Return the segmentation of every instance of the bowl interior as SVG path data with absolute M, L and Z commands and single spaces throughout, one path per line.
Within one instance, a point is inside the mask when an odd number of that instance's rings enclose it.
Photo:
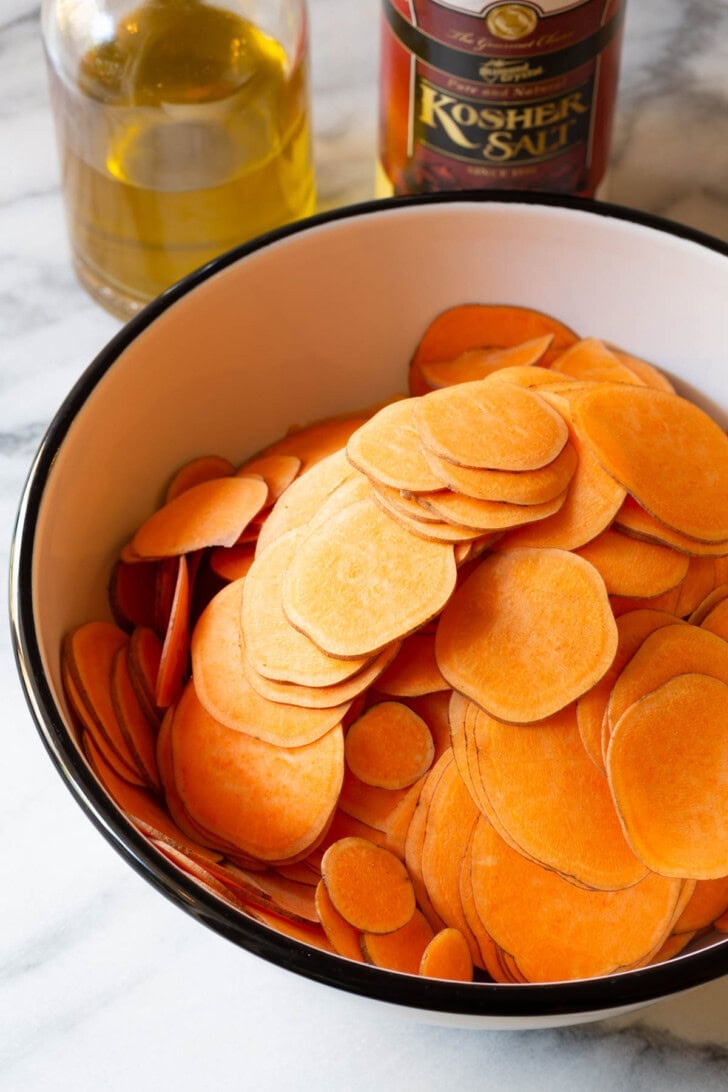
M 295 424 L 363 406 L 405 389 L 408 358 L 427 322 L 446 307 L 463 302 L 495 302 L 525 305 L 549 312 L 582 334 L 601 337 L 662 366 L 726 424 L 728 405 L 728 264 L 725 253 L 611 212 L 516 201 L 455 200 L 371 206 L 276 237 L 208 276 L 168 305 L 145 311 L 93 364 L 57 416 L 30 479 L 39 503 L 26 499 L 24 532 L 32 583 L 31 625 L 54 704 L 67 717 L 58 668 L 62 634 L 81 621 L 109 616 L 106 593 L 109 568 L 120 547 L 158 501 L 165 482 L 176 467 L 192 456 L 214 452 L 239 461 Z

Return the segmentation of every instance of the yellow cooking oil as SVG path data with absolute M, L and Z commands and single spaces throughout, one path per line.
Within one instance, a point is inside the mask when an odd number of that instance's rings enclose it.
M 185 275 L 238 243 L 315 211 L 305 47 L 289 57 L 281 44 L 240 14 L 199 0 L 149 0 L 110 26 L 99 25 L 101 39 L 80 58 L 76 86 L 56 75 L 53 96 L 59 123 L 64 193 L 74 262 L 81 281 L 109 309 L 125 317 Z

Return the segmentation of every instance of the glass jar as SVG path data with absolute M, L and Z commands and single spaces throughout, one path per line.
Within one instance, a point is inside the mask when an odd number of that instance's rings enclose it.
M 307 14 L 303 0 L 85 0 L 43 0 L 42 23 L 61 164 L 63 191 L 73 260 L 79 279 L 94 297 L 123 319 L 175 282 L 235 244 L 315 211 L 315 187 L 311 147 L 308 75 Z

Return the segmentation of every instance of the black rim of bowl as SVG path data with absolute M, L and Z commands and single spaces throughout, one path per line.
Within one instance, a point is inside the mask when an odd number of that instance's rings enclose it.
M 325 212 L 265 234 L 222 255 L 173 286 L 128 322 L 91 362 L 70 391 L 49 426 L 31 466 L 19 506 L 10 562 L 10 613 L 15 659 L 28 705 L 47 752 L 74 797 L 97 828 L 129 864 L 164 895 L 203 924 L 261 958 L 313 980 L 347 992 L 415 1010 L 488 1018 L 555 1019 L 640 1005 L 704 983 L 728 973 L 728 942 L 648 967 L 594 979 L 542 984 L 458 983 L 412 977 L 347 960 L 293 940 L 240 913 L 206 892 L 152 847 L 115 806 L 90 771 L 69 734 L 46 680 L 34 622 L 32 567 L 36 527 L 48 472 L 69 428 L 92 390 L 128 345 L 166 309 L 217 272 L 278 240 L 334 221 L 416 205 L 468 203 L 541 205 L 575 210 L 626 221 L 687 240 L 728 257 L 728 244 L 705 234 L 655 216 L 605 202 L 543 194 L 466 191 L 368 201 Z

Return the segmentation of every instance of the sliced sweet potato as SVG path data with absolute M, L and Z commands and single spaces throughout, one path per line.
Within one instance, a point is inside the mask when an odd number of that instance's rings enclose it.
M 414 416 L 416 400 L 409 398 L 392 402 L 383 408 L 352 434 L 346 446 L 347 455 L 354 466 L 369 478 L 394 488 L 417 492 L 438 489 L 440 484 L 430 468 L 422 451 Z
M 405 639 L 396 657 L 377 680 L 377 690 L 382 694 L 393 697 L 412 697 L 447 690 L 448 685 L 438 667 L 435 652 L 435 634 L 415 633 Z
M 320 510 L 325 501 L 340 484 L 358 472 L 349 460 L 344 447 L 335 451 L 321 460 L 294 481 L 276 503 L 268 515 L 258 535 L 257 550 L 262 551 L 278 536 L 296 528 L 305 526 Z
M 342 414 L 290 429 L 285 436 L 269 445 L 249 460 L 283 454 L 295 456 L 301 460 L 300 473 L 306 472 L 317 463 L 334 453 L 345 447 L 350 435 L 368 419 L 373 411 L 366 411 Z
M 224 580 L 230 582 L 243 578 L 247 573 L 252 565 L 255 555 L 255 543 L 237 543 L 231 547 L 218 547 L 209 551 L 208 560 L 211 571 Z
M 174 779 L 182 802 L 196 823 L 247 854 L 265 861 L 281 861 L 297 856 L 312 846 L 324 831 L 335 808 L 343 774 L 343 734 L 337 726 L 315 742 L 296 748 L 281 748 L 221 725 L 206 712 L 189 683 L 180 699 L 171 724 L 171 742 Z
M 236 472 L 236 476 L 260 476 L 265 482 L 268 487 L 267 504 L 273 504 L 296 478 L 302 470 L 302 461 L 300 457 L 292 454 L 279 453 L 254 457 L 244 462 Z
M 628 495 L 616 514 L 614 520 L 616 529 L 646 541 L 655 542 L 667 545 L 690 556 L 699 556 L 724 557 L 728 552 L 728 542 L 707 543 L 698 541 L 669 527 L 657 520 L 640 505 L 633 497 Z
M 522 367 L 535 366 L 542 358 L 553 342 L 553 334 L 547 334 L 504 348 L 470 348 L 455 357 L 439 361 L 422 362 L 418 367 L 420 375 L 429 389 L 433 390 L 458 383 L 472 381 L 484 378 L 494 371 L 508 367 Z
M 434 757 L 434 743 L 427 723 L 407 705 L 394 701 L 384 701 L 372 705 L 348 727 L 345 743 L 346 762 L 353 774 L 367 785 L 390 790 L 407 788 L 421 778 L 428 770 Z
M 157 566 L 155 562 L 126 563 L 119 559 L 114 564 L 109 582 L 109 603 L 115 623 L 121 628 L 130 631 L 137 626 L 154 626 L 156 622 L 155 601 L 155 593 L 157 577 Z
M 579 885 L 601 890 L 615 890 L 631 886 L 643 878 L 647 870 L 625 840 L 606 779 L 588 758 L 580 739 L 573 705 L 534 726 L 505 724 L 476 709 L 471 730 L 482 789 L 511 843 L 527 856 Z
M 458 466 L 430 452 L 425 452 L 426 459 L 441 486 L 446 486 L 454 492 L 485 500 L 506 502 L 521 505 L 542 504 L 552 500 L 566 490 L 576 468 L 577 456 L 573 443 L 567 443 L 558 456 L 544 467 L 531 471 L 508 471 Z
M 608 528 L 597 537 L 574 552 L 589 561 L 602 574 L 609 595 L 648 598 L 660 595 L 678 586 L 685 579 L 689 565 L 687 556 L 667 546 L 644 542 Z
M 676 675 L 632 704 L 614 725 L 607 755 L 607 771 L 614 799 L 628 839 L 636 853 L 650 869 L 662 875 L 708 880 L 725 876 L 728 871 L 728 707 L 728 682 L 694 672 Z
M 562 709 L 591 688 L 608 670 L 617 648 L 617 629 L 601 577 L 589 563 L 566 551 L 550 549 L 516 549 L 487 557 L 451 597 L 441 616 L 436 639 L 436 654 L 441 671 L 450 684 L 492 714 L 504 720 L 522 723 L 540 720 Z
M 367 962 L 386 969 L 414 975 L 418 974 L 423 956 L 433 937 L 433 930 L 426 918 L 420 910 L 416 909 L 407 923 L 396 930 L 386 934 L 365 932 L 361 934 L 361 949 Z
M 408 923 L 416 910 L 414 891 L 404 865 L 396 856 L 364 839 L 349 836 L 334 843 L 325 851 L 321 864 L 322 878 L 332 903 L 345 920 L 363 933 L 391 933 Z
M 495 532 L 545 519 L 559 510 L 566 498 L 566 490 L 549 501 L 537 504 L 518 504 L 473 498 L 452 492 L 427 494 L 420 494 L 419 503 L 437 516 L 459 528 L 482 533 Z
M 714 879 L 698 881 L 688 902 L 673 927 L 673 932 L 678 934 L 687 933 L 691 935 L 700 930 L 707 928 L 718 918 L 728 910 L 728 875 Z
M 635 965 L 662 944 L 669 933 L 675 907 L 681 888 L 681 881 L 650 874 L 631 887 L 612 892 L 589 890 L 575 885 L 517 853 L 500 838 L 485 817 L 481 816 L 474 831 L 470 873 L 474 898 L 485 927 L 498 945 L 513 956 L 521 973 L 531 982 L 570 980 L 608 974 Z
M 473 963 L 468 943 L 462 932 L 456 928 L 448 927 L 435 935 L 427 946 L 421 960 L 419 972 L 423 977 L 468 982 L 473 980 Z
M 411 632 L 438 613 L 455 587 L 456 568 L 451 545 L 429 542 L 408 533 L 384 513 L 374 500 L 363 500 L 351 505 L 300 541 L 283 585 L 283 607 L 291 622 L 331 656 L 354 658 L 369 655 Z M 380 610 L 384 602 L 388 610 Z
M 440 457 L 461 466 L 517 471 L 538 469 L 548 464 L 560 454 L 568 438 L 568 430 L 562 417 L 536 393 L 524 388 L 480 381 L 473 383 L 466 383 L 431 392 L 415 402 L 415 417 L 422 444 Z
M 315 904 L 320 922 L 327 937 L 336 952 L 340 955 L 356 962 L 364 962 L 360 941 L 360 931 L 348 923 L 336 909 L 331 901 L 324 883 L 320 879 L 315 891 Z
M 641 386 L 645 385 L 640 377 L 617 357 L 602 340 L 589 336 L 576 342 L 557 357 L 550 366 L 553 371 L 580 379 L 632 384 Z
M 224 477 L 203 482 L 183 492 L 152 514 L 135 533 L 130 544 L 138 557 L 152 559 L 186 554 L 209 546 L 233 546 L 246 526 L 265 504 L 268 494 L 268 486 L 260 478 L 246 477 Z
M 134 758 L 136 768 L 142 772 L 151 788 L 156 791 L 161 790 L 161 785 L 156 757 L 156 746 L 158 718 L 151 719 L 139 698 L 133 683 L 129 666 L 129 646 L 122 646 L 116 653 L 112 662 L 110 684 L 113 708 L 123 735 Z
M 250 684 L 243 668 L 240 625 L 243 590 L 242 581 L 237 581 L 222 589 L 203 612 L 194 629 L 191 642 L 192 669 L 197 695 L 209 714 L 226 726 L 278 746 L 297 747 L 313 742 L 341 722 L 351 703 L 347 702 L 322 709 L 309 709 L 273 701 L 258 694 Z
M 180 694 L 187 676 L 188 669 L 191 591 L 188 562 L 185 555 L 180 555 L 177 561 L 177 576 L 168 624 L 162 646 L 159 668 L 155 689 L 155 705 L 162 710 L 174 703 Z
M 203 482 L 231 476 L 235 471 L 234 465 L 224 457 L 215 454 L 199 456 L 187 462 L 177 470 L 168 484 L 165 492 L 164 503 L 168 503 L 183 492 Z
M 728 540 L 728 438 L 720 426 L 696 405 L 679 396 L 649 388 L 624 385 L 604 385 L 578 395 L 573 404 L 573 414 L 576 427 L 606 470 L 655 518 L 685 535 L 708 542 Z

